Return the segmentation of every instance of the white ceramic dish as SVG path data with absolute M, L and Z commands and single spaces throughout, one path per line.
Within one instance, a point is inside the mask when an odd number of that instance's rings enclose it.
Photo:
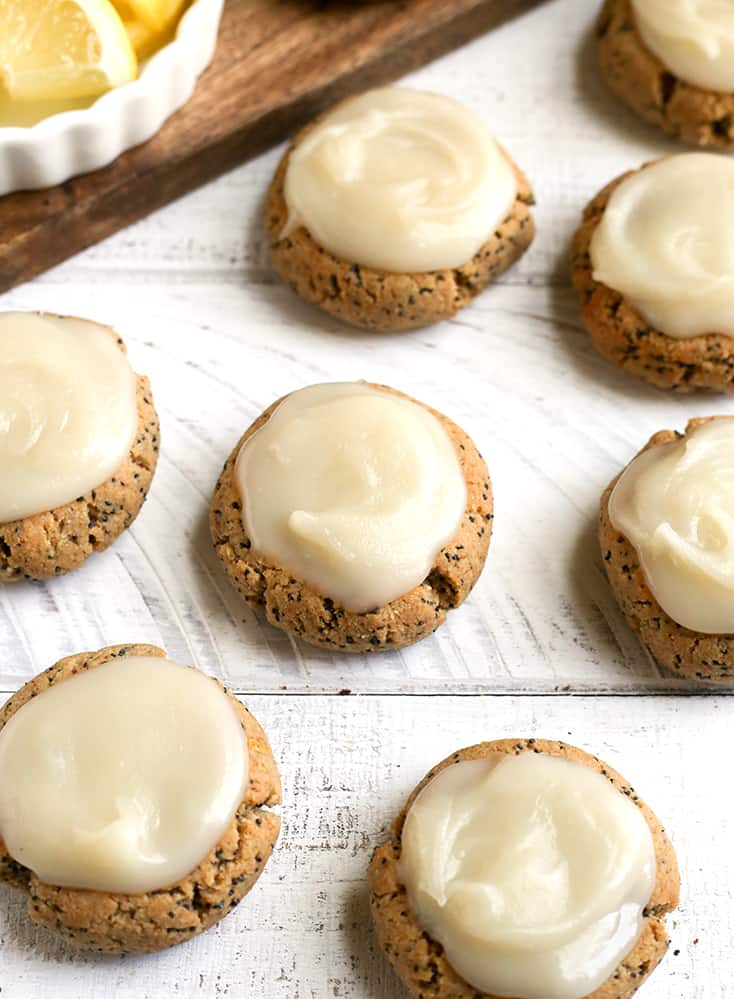
M 0 195 L 19 190 L 44 188 L 61 183 L 76 175 L 106 166 L 124 151 L 146 141 L 156 133 L 165 121 L 189 99 L 199 76 L 213 56 L 224 0 L 194 0 L 181 19 L 174 40 L 154 54 L 144 65 L 137 80 L 104 94 L 89 108 L 55 114 L 31 127 L 0 127 Z

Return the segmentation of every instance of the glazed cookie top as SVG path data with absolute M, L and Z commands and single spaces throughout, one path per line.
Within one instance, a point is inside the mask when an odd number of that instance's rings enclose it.
M 121 465 L 132 444 L 137 430 L 136 377 L 115 334 L 108 328 L 89 321 L 43 314 L 9 312 L 0 314 L 0 467 L 0 523 L 27 517 L 66 504 L 108 479 Z
M 676 339 L 717 332 L 734 334 L 734 159 L 710 153 L 687 153 L 660 160 L 626 177 L 614 190 L 591 240 L 590 251 L 594 279 L 622 293 L 655 329 Z
M 643 927 L 643 912 L 655 888 L 656 864 L 652 835 L 642 812 L 603 776 L 585 765 L 536 752 L 512 756 L 497 753 L 485 758 L 459 762 L 442 769 L 421 791 L 409 809 L 402 834 L 400 876 L 420 925 L 443 946 L 449 963 L 473 987 L 495 996 L 521 996 L 525 999 L 581 999 L 600 986 L 634 945 Z
M 679 78 L 703 89 L 727 93 L 734 91 L 734 3 L 730 0 L 631 0 L 640 35 L 649 49 Z
M 734 422 L 734 418 L 723 418 L 700 424 L 679 440 L 647 448 L 630 463 L 620 477 L 610 497 L 608 509 L 611 524 L 626 537 L 636 549 L 650 589 L 663 610 L 677 623 L 694 631 L 709 634 L 734 634 Z
M 249 766 L 247 741 L 232 703 L 216 681 L 195 669 L 176 664 L 162 657 L 117 658 L 51 686 L 22 706 L 0 731 L 0 836 L 14 859 L 49 884 L 110 892 L 143 893 L 172 885 L 195 869 L 226 831 L 245 793 Z
M 515 172 L 479 117 L 459 103 L 444 96 L 403 88 L 382 88 L 346 101 L 317 121 L 291 151 L 283 188 L 289 215 L 283 236 L 303 225 L 320 245 L 344 260 L 385 271 L 412 273 L 458 267 L 470 260 L 508 214 L 517 193 Z
M 242 501 L 242 523 L 254 549 L 262 552 L 351 611 L 362 612 L 383 606 L 425 580 L 437 554 L 458 530 L 466 503 L 466 484 L 452 441 L 436 417 L 421 405 L 396 394 L 359 382 L 314 385 L 286 396 L 264 425 L 242 445 L 233 472 Z

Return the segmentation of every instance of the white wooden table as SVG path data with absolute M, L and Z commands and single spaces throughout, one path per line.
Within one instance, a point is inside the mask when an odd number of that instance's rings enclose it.
M 589 34 L 597 3 L 587 0 L 554 0 L 408 78 L 411 84 L 455 95 L 480 112 L 531 177 L 537 197 L 538 239 L 518 267 L 452 322 L 409 334 L 382 336 L 353 332 L 299 303 L 269 270 L 261 223 L 263 195 L 281 150 L 274 150 L 32 283 L 0 297 L 0 308 L 45 308 L 114 323 L 126 339 L 135 368 L 150 375 L 162 425 L 162 454 L 151 494 L 135 526 L 113 547 L 64 580 L 0 588 L 0 690 L 3 696 L 64 654 L 118 642 L 155 642 L 176 659 L 215 673 L 243 695 L 267 730 L 281 766 L 285 796 L 281 842 L 259 885 L 234 915 L 193 943 L 148 958 L 79 958 L 24 918 L 22 896 L 0 888 L 0 996 L 4 999 L 150 999 L 233 996 L 260 999 L 397 999 L 403 994 L 373 942 L 365 891 L 367 860 L 405 795 L 432 763 L 459 746 L 506 735 L 560 737 L 600 754 L 629 777 L 668 825 L 681 862 L 684 901 L 671 923 L 672 951 L 641 994 L 650 999 L 731 998 L 734 977 L 732 811 L 728 772 L 732 703 L 726 696 L 694 692 L 661 674 L 626 628 L 607 587 L 595 541 L 597 499 L 608 481 L 655 429 L 682 427 L 689 416 L 727 412 L 726 398 L 675 399 L 627 378 L 600 360 L 581 328 L 566 264 L 569 241 L 583 205 L 605 182 L 627 168 L 676 148 L 616 105 L 597 78 Z M 320 380 L 357 378 L 388 382 L 439 407 L 468 430 L 488 460 L 496 494 L 495 532 L 486 571 L 471 597 L 435 636 L 406 651 L 372 657 L 332 655 L 295 643 L 241 606 L 212 553 L 206 523 L 207 503 L 221 465 L 243 428 L 276 396 Z

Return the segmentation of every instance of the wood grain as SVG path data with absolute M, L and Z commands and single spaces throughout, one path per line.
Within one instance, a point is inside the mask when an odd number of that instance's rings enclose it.
M 24 896 L 0 886 L 0 985 L 9 999 L 247 999 L 407 999 L 376 945 L 368 911 L 366 876 L 370 855 L 412 788 L 432 765 L 459 747 L 491 738 L 541 736 L 562 739 L 596 753 L 627 776 L 663 822 L 676 849 L 681 868 L 682 906 L 667 922 L 673 945 L 640 994 L 640 999 L 731 999 L 731 943 L 734 925 L 729 889 L 734 879 L 731 818 L 723 811 L 721 769 L 711 762 L 728 758 L 730 743 L 729 705 L 712 698 L 667 698 L 654 703 L 648 698 L 501 698 L 259 697 L 246 701 L 268 732 L 284 780 L 283 833 L 259 884 L 236 911 L 212 930 L 183 946 L 143 958 L 110 958 L 74 954 L 49 931 L 33 927 L 24 914 Z
M 581 329 L 573 290 L 500 283 L 455 320 L 404 337 L 353 332 L 303 304 L 283 285 L 200 280 L 184 271 L 145 286 L 134 272 L 116 277 L 26 285 L 5 297 L 7 306 L 78 312 L 115 325 L 125 339 L 134 367 L 149 376 L 161 422 L 161 456 L 149 496 L 137 521 L 109 550 L 95 555 L 78 571 L 42 584 L 20 582 L 0 587 L 0 686 L 12 687 L 66 653 L 134 639 L 164 645 L 173 657 L 217 674 L 236 691 L 367 692 L 527 692 L 681 690 L 686 682 L 658 671 L 622 618 L 604 574 L 595 529 L 599 497 L 610 480 L 657 428 L 684 426 L 689 414 L 726 413 L 732 403 L 725 397 L 694 402 L 647 388 L 605 364 Z M 434 635 L 405 650 L 368 656 L 317 650 L 278 631 L 247 607 L 226 578 L 213 551 L 207 525 L 207 505 L 223 462 L 243 431 L 274 399 L 306 383 L 357 378 L 391 384 L 439 407 L 470 433 L 487 461 L 495 488 L 496 516 L 488 561 L 476 588 Z
M 195 662 L 242 692 L 444 692 L 562 693 L 566 691 L 629 692 L 679 690 L 681 681 L 661 675 L 624 622 L 604 576 L 594 528 L 598 499 L 605 486 L 655 429 L 683 426 L 690 416 L 731 411 L 727 397 L 676 398 L 640 384 L 604 363 L 582 330 L 576 298 L 569 286 L 568 243 L 584 203 L 610 178 L 632 165 L 673 150 L 671 141 L 623 116 L 599 82 L 586 43 L 594 11 L 587 0 L 553 0 L 422 69 L 405 83 L 454 95 L 482 116 L 528 173 L 538 194 L 536 241 L 517 267 L 455 320 L 399 337 L 356 333 L 305 305 L 271 275 L 262 230 L 262 199 L 281 151 L 273 149 L 51 272 L 0 297 L 2 308 L 45 308 L 114 323 L 126 339 L 135 368 L 149 374 L 162 425 L 162 455 L 150 495 L 138 520 L 116 545 L 64 579 L 0 588 L 0 686 L 10 690 L 65 653 L 136 639 L 163 644 L 177 660 Z M 471 433 L 488 461 L 496 493 L 495 530 L 487 566 L 474 592 L 434 636 L 403 652 L 375 657 L 333 655 L 291 641 L 242 605 L 220 570 L 205 527 L 208 501 L 222 463 L 245 427 L 275 398 L 307 383 L 361 377 L 395 385 L 438 406 Z
M 270 146 L 318 111 L 349 94 L 392 79 L 457 46 L 538 0 L 430 0 L 314 3 L 295 0 L 227 0 L 215 60 L 202 77 L 192 99 L 150 141 L 126 153 L 108 167 L 44 191 L 15 193 L 0 199 L 0 292 L 23 282 Z
M 284 835 L 262 882 L 230 920 L 192 944 L 144 959 L 77 958 L 22 917 L 20 896 L 0 890 L 0 999 L 404 999 L 404 993 L 374 946 L 364 889 L 369 854 L 407 794 L 430 765 L 458 746 L 490 737 L 544 734 L 594 750 L 632 779 L 667 825 L 681 862 L 683 906 L 671 921 L 672 950 L 640 994 L 640 999 L 731 999 L 734 964 L 733 856 L 734 810 L 722 778 L 731 749 L 731 699 L 716 695 L 678 697 L 643 654 L 611 597 L 593 535 L 597 498 L 605 484 L 656 428 L 682 426 L 690 416 L 732 411 L 732 400 L 708 395 L 678 400 L 623 376 L 602 361 L 583 332 L 568 278 L 568 243 L 584 204 L 608 179 L 648 159 L 678 151 L 678 146 L 622 109 L 599 82 L 589 38 L 598 3 L 587 0 L 553 0 L 414 73 L 405 83 L 454 95 L 482 116 L 527 171 L 537 194 L 538 238 L 520 264 L 454 321 L 408 335 L 383 338 L 351 332 L 298 302 L 271 274 L 260 222 L 263 196 L 281 151 L 269 151 L 0 299 L 0 308 L 52 308 L 118 324 L 137 368 L 149 372 L 162 418 L 163 455 L 148 503 L 125 539 L 72 576 L 16 591 L 0 587 L 0 688 L 9 691 L 66 652 L 139 637 L 231 680 L 267 729 L 284 777 Z M 204 524 L 207 504 L 219 467 L 245 425 L 278 394 L 320 380 L 360 377 L 380 379 L 437 403 L 480 442 L 492 471 L 497 501 L 496 534 L 481 583 L 446 628 L 411 650 L 370 659 L 322 655 L 261 624 L 235 600 L 213 557 Z

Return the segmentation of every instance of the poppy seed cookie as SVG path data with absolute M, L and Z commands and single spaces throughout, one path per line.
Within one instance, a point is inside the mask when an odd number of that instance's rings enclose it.
M 610 522 L 609 499 L 622 471 L 609 485 L 602 496 L 600 506 L 599 540 L 605 570 L 612 590 L 629 626 L 638 636 L 642 644 L 661 666 L 680 677 L 720 684 L 731 684 L 734 680 L 734 635 L 705 634 L 690 630 L 674 621 L 663 609 L 650 589 L 635 546 Z M 684 435 L 668 430 L 662 430 L 652 436 L 636 457 L 653 447 L 677 441 Z M 686 426 L 686 435 L 695 428 L 720 417 L 691 419 Z
M 734 147 L 734 94 L 706 90 L 680 79 L 645 45 L 639 33 L 630 0 L 606 0 L 597 21 L 596 38 L 602 74 L 610 89 L 643 119 L 659 127 L 684 143 L 726 150 Z
M 210 527 L 213 544 L 233 585 L 251 607 L 264 609 L 268 622 L 310 643 L 333 651 L 374 652 L 400 648 L 414 643 L 432 633 L 445 620 L 447 612 L 464 601 L 481 573 L 489 547 L 493 515 L 492 489 L 486 465 L 469 436 L 444 415 L 386 386 L 371 386 L 420 405 L 438 420 L 452 443 L 467 489 L 466 509 L 455 536 L 438 554 L 425 581 L 386 605 L 361 614 L 347 609 L 254 549 L 242 522 L 243 500 L 234 477 L 235 462 L 244 443 L 267 422 L 283 399 L 270 406 L 246 431 L 227 460 L 215 488 L 210 507 Z
M 0 838 L 0 879 L 28 893 L 28 910 L 32 920 L 60 933 L 74 948 L 113 953 L 147 953 L 170 947 L 203 932 L 228 914 L 252 888 L 267 862 L 279 832 L 280 817 L 267 809 L 280 802 L 280 779 L 268 742 L 257 720 L 226 690 L 236 710 L 249 747 L 249 784 L 245 796 L 229 828 L 195 870 L 171 887 L 139 894 L 112 893 L 54 886 L 40 881 L 34 873 L 11 858 Z M 22 687 L 0 710 L 0 730 L 29 699 L 85 670 L 91 670 L 113 659 L 128 656 L 166 656 L 162 649 L 146 645 L 111 646 L 94 653 L 81 653 L 63 659 Z
M 292 152 L 326 116 L 322 115 L 299 133 L 280 162 L 269 189 L 266 206 L 266 224 L 274 268 L 280 276 L 303 300 L 318 306 L 337 318 L 362 329 L 390 332 L 412 329 L 451 318 L 521 257 L 533 240 L 535 229 L 529 208 L 534 204 L 533 194 L 526 178 L 505 153 L 517 180 L 516 195 L 510 211 L 471 259 L 459 267 L 416 273 L 400 273 L 368 267 L 338 257 L 319 245 L 303 225 L 284 236 L 288 213 L 284 190 L 286 173 Z
M 595 196 L 584 210 L 582 223 L 574 235 L 571 256 L 572 280 L 580 300 L 583 323 L 599 353 L 617 367 L 657 387 L 683 393 L 704 389 L 734 392 L 734 336 L 716 332 L 676 339 L 653 328 L 633 305 L 619 291 L 594 280 L 590 251 L 591 240 L 612 195 L 621 183 L 638 171 L 629 171 L 614 180 Z M 655 164 L 649 163 L 639 169 L 643 170 Z
M 81 566 L 92 553 L 106 549 L 136 518 L 145 500 L 154 474 L 159 452 L 159 425 L 147 377 L 136 375 L 137 432 L 126 458 L 113 476 L 77 498 L 59 507 L 9 522 L 0 523 L 0 583 L 24 579 L 43 580 L 69 572 Z M 109 330 L 121 352 L 126 353 L 124 342 L 113 330 Z
M 517 756 L 524 753 L 543 753 L 587 766 L 601 774 L 640 809 L 652 835 L 657 867 L 654 891 L 644 913 L 644 927 L 635 945 L 606 982 L 586 999 L 627 999 L 635 993 L 661 960 L 669 944 L 663 917 L 678 905 L 679 877 L 675 854 L 660 822 L 621 776 L 597 758 L 564 743 L 531 738 L 526 740 L 507 739 L 483 743 L 457 751 L 432 769 L 415 788 L 392 826 L 389 839 L 376 848 L 369 869 L 370 905 L 380 945 L 411 996 L 420 999 L 430 994 L 438 999 L 499 999 L 472 986 L 456 972 L 447 959 L 443 947 L 422 928 L 413 912 L 399 874 L 403 826 L 411 806 L 422 789 L 441 771 L 459 762 L 482 759 L 497 754 Z

